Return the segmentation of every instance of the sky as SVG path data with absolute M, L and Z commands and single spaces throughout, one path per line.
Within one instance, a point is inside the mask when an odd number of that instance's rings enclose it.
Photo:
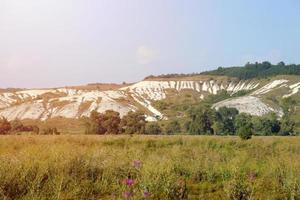
M 220 67 L 243 65 L 248 62 L 258 62 L 267 60 L 273 63 L 281 61 L 288 63 L 300 63 L 300 0 L 125 0 L 0 0 L 0 88 L 11 87 L 29 87 L 33 88 L 78 85 L 97 82 L 106 83 L 136 82 L 151 74 L 182 73 L 200 72 Z

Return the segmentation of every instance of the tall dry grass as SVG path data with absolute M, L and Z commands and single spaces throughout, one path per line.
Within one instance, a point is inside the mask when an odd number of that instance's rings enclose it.
M 0 199 L 143 199 L 300 199 L 300 139 L 296 137 L 256 137 L 249 141 L 241 141 L 235 137 L 173 136 L 83 136 L 1 136 L 0 141 Z

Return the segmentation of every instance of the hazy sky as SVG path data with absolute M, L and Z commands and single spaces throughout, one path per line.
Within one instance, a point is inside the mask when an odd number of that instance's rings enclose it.
M 221 66 L 241 65 L 249 62 L 268 60 L 275 63 L 282 60 L 288 63 L 300 63 L 300 0 L 295 0 L 0 0 L 0 87 L 44 87 L 74 85 L 95 82 L 130 82 L 139 80 L 150 74 L 199 72 Z

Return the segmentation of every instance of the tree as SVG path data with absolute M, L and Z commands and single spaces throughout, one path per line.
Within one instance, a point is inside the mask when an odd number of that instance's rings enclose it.
M 181 132 L 181 128 L 180 124 L 177 120 L 174 120 L 170 121 L 167 125 L 165 129 L 165 132 L 170 135 L 171 134 L 179 133 Z
M 108 110 L 104 113 L 103 122 L 102 120 L 102 125 L 106 131 L 105 134 L 119 134 L 120 132 L 120 124 L 121 120 L 120 115 L 118 112 L 112 110 Z
M 24 129 L 24 125 L 23 124 L 20 120 L 16 119 L 10 122 L 11 126 L 11 131 L 16 132 L 22 131 Z
M 123 132 L 126 134 L 144 134 L 145 132 L 145 127 L 146 123 L 145 118 L 145 114 L 139 111 L 136 112 L 130 111 L 122 119 L 120 124 Z
M 229 98 L 231 97 L 229 93 L 225 90 L 221 90 L 216 94 L 209 94 L 206 98 L 205 96 L 204 102 L 211 105 L 213 104 Z
M 236 108 L 232 108 L 222 107 L 218 109 L 218 110 L 215 114 L 215 118 L 216 122 L 214 126 L 214 130 L 215 134 L 226 135 L 228 134 L 233 135 L 235 132 L 235 128 L 234 124 L 235 118 L 238 114 L 239 112 Z
M 237 132 L 238 136 L 243 140 L 246 140 L 251 139 L 251 138 L 253 134 L 252 129 L 250 126 L 245 126 L 240 128 L 239 128 Z
M 266 61 L 262 62 L 262 64 L 263 68 L 268 69 L 272 67 L 272 65 L 269 61 Z
M 251 116 L 248 114 L 242 113 L 238 115 L 237 115 L 235 119 L 235 126 L 237 131 L 237 135 L 239 135 L 242 140 L 251 139 L 251 138 L 253 134 L 253 125 L 251 121 Z
M 60 135 L 60 133 L 57 129 L 56 127 L 51 127 L 53 128 L 47 128 L 42 131 L 42 134 L 45 135 Z
M 183 131 L 187 133 L 188 131 L 189 133 L 190 123 L 191 125 L 191 120 L 190 119 L 186 119 L 183 124 Z
M 101 135 L 106 133 L 106 129 L 104 127 L 102 123 L 103 123 L 104 118 L 103 114 L 98 112 L 95 110 L 91 112 L 90 116 L 86 121 L 86 128 L 85 133 L 88 134 L 101 134 Z
M 294 135 L 294 132 L 295 122 L 288 117 L 283 117 L 281 121 L 281 124 L 280 135 L 284 136 L 293 135 Z
M 281 128 L 280 122 L 277 118 L 276 114 L 274 113 L 272 113 L 264 116 L 256 117 L 252 117 L 253 129 L 255 133 L 255 134 L 262 135 L 278 135 L 279 132 Z
M 10 122 L 11 126 L 11 131 L 12 133 L 27 132 L 31 132 L 37 135 L 38 133 L 39 135 L 39 130 L 38 126 L 34 125 L 23 125 L 23 123 L 18 119 L 16 119 Z M 53 134 L 58 133 L 57 129 L 56 132 Z M 52 130 L 55 131 L 55 129 Z
M 11 125 L 7 119 L 3 117 L 1 118 L 0 119 L 0 135 L 4 135 L 8 134 L 11 129 Z
M 286 97 L 288 98 L 283 98 L 280 103 L 280 105 L 283 111 L 284 117 L 288 117 L 292 115 L 294 113 L 295 109 L 296 101 L 291 97 Z
M 199 107 L 193 108 L 188 111 L 188 114 L 191 120 L 190 124 L 189 125 L 189 132 L 192 134 L 213 134 L 213 130 L 212 126 L 214 121 L 214 110 L 211 109 L 210 106 L 206 105 L 200 105 Z
M 106 113 L 99 113 L 96 111 L 92 111 L 89 119 L 86 120 L 86 134 L 119 134 L 120 132 L 120 124 L 121 120 L 120 115 L 118 112 L 112 110 L 108 110 L 104 112 Z
M 279 66 L 285 66 L 285 63 L 282 61 L 277 64 Z
M 151 135 L 158 135 L 162 133 L 162 129 L 161 128 L 157 122 L 152 122 L 154 123 L 147 124 L 145 129 L 145 133 Z
M 236 129 L 238 129 L 245 126 L 252 126 L 252 121 L 251 123 L 252 116 L 248 114 L 244 113 L 241 113 L 237 115 L 235 119 L 235 125 Z
M 34 134 L 38 135 L 40 130 L 38 126 L 34 125 L 33 126 L 29 126 L 31 130 Z
M 85 120 L 85 134 L 99 134 L 101 133 L 99 129 L 99 123 L 98 125 L 97 121 L 94 121 L 90 118 L 84 118 Z M 104 134 L 103 132 L 102 134 Z
M 224 124 L 222 122 L 216 121 L 213 125 L 212 127 L 214 131 L 214 134 L 219 135 L 226 135 L 224 131 Z
M 259 63 L 248 63 L 243 67 L 235 67 L 223 68 L 222 70 L 218 69 L 212 71 L 204 72 L 201 74 L 212 75 L 220 75 L 225 76 L 236 77 L 240 79 L 262 78 L 278 75 L 300 75 L 300 65 L 297 65 L 293 64 L 287 65 L 283 62 L 281 62 L 276 65 L 272 65 L 270 62 L 266 61 L 267 62 Z
M 292 114 L 295 112 L 295 108 L 296 102 L 292 97 L 287 97 L 289 98 L 283 98 L 281 102 L 280 103 L 283 110 L 284 115 L 282 117 L 281 122 L 281 126 L 280 135 L 293 135 L 294 133 L 295 122 L 291 119 Z

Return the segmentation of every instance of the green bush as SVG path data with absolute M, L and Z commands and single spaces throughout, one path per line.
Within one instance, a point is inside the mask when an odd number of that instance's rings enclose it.
M 192 108 L 188 110 L 188 117 L 190 118 L 189 129 L 189 133 L 191 134 L 195 134 L 199 135 L 201 134 L 205 135 L 206 134 L 210 135 L 213 134 L 213 126 L 212 128 L 214 121 L 214 112 L 215 112 L 210 106 L 211 105 L 204 105 L 200 105 L 196 107 L 192 107 Z
M 162 130 L 160 126 L 157 122 L 152 122 L 154 123 L 150 123 L 146 125 L 145 133 L 151 135 L 157 135 L 162 134 Z
M 52 128 L 46 128 L 43 130 L 42 131 L 42 135 L 60 135 L 61 134 L 57 129 L 56 127 Z
M 2 117 L 1 119 L 0 117 L 0 135 L 4 135 L 8 134 L 11 129 L 11 125 L 10 123 L 6 118 Z
M 280 132 L 279 134 L 283 136 L 287 136 L 296 134 L 295 133 L 294 130 L 295 126 L 295 122 L 288 117 L 283 117 L 281 121 L 281 127 Z
M 252 132 L 252 128 L 248 126 L 243 126 L 245 127 L 240 127 L 237 131 L 238 136 L 243 140 L 246 140 L 251 139 L 251 138 L 253 134 Z
M 279 119 L 278 121 L 276 114 L 274 113 L 272 113 L 267 115 L 258 117 L 259 116 L 253 117 L 252 118 L 253 128 L 255 135 L 278 135 L 279 132 L 281 128 L 281 124 Z
M 181 126 L 180 124 L 177 120 L 173 120 L 171 121 L 166 125 L 165 130 L 166 134 L 170 135 L 173 134 L 180 133 L 181 131 Z
M 210 75 L 220 75 L 225 76 L 236 77 L 242 79 L 260 78 L 264 78 L 273 76 L 278 75 L 300 75 L 300 65 L 293 65 L 295 64 L 288 65 L 282 64 L 283 62 L 273 65 L 269 62 L 265 61 L 266 62 L 258 63 L 247 63 L 245 66 L 241 67 L 237 67 L 219 68 L 216 70 L 201 73 L 203 74 Z
M 145 128 L 146 124 L 145 115 L 143 112 L 138 111 L 136 112 L 131 111 L 124 116 L 123 117 L 120 124 L 120 125 L 122 132 L 126 134 L 144 134 L 145 132 Z

